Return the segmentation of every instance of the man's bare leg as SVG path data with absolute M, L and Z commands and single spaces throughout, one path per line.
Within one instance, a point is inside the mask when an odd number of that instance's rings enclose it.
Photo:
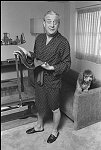
M 43 119 L 44 115 L 39 115 L 41 114 L 37 113 L 37 125 L 34 127 L 36 131 L 43 130 L 44 128 Z
M 53 143 L 57 138 L 59 134 L 58 130 L 58 126 L 60 121 L 61 115 L 59 107 L 58 110 L 57 108 L 54 112 L 53 110 L 53 128 L 52 132 L 48 138 L 47 141 L 47 143 Z
M 38 119 L 36 126 L 27 130 L 26 132 L 27 134 L 31 134 L 36 132 L 40 132 L 44 131 L 43 122 L 43 116 L 41 114 L 41 117 L 38 113 L 37 115 Z
M 52 134 L 57 137 L 58 130 L 59 122 L 60 124 L 61 113 L 59 108 L 54 111 L 52 111 L 53 113 L 53 127 Z

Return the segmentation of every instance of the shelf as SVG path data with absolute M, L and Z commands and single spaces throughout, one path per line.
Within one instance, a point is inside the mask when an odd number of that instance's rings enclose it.
M 1 46 L 8 46 L 11 45 L 9 46 L 17 45 L 21 45 L 25 43 L 27 42 L 25 42 L 21 44 L 6 44 L 2 45 L 1 43 Z
M 11 46 L 16 45 L 21 45 L 27 42 L 25 40 L 23 43 L 13 44 L 1 44 L 1 46 L 6 46 L 13 45 Z
M 1 61 L 1 73 L 9 72 L 16 71 L 16 65 L 14 57 L 13 59 L 9 59 L 5 61 Z M 28 70 L 27 69 L 22 63 L 21 65 L 24 70 Z M 18 67 L 21 67 L 19 65 L 19 61 L 18 63 Z

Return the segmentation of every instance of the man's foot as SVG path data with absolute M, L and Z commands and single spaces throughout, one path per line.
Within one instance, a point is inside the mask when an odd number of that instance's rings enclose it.
M 26 133 L 28 134 L 37 133 L 35 132 L 40 132 L 44 131 L 44 129 L 36 130 L 33 126 L 33 128 L 27 130 Z
M 47 143 L 52 143 L 56 140 L 59 135 L 59 131 L 57 134 L 57 136 L 56 136 L 52 134 L 50 135 L 47 141 Z
M 32 128 L 27 130 L 26 133 L 28 134 L 37 133 L 35 132 L 40 132 L 44 131 L 44 128 L 39 125 L 36 125 L 36 126 Z

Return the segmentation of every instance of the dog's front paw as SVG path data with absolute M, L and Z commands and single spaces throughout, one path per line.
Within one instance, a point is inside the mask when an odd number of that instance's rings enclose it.
M 84 93 L 88 92 L 88 89 L 86 89 L 82 92 L 86 92 Z

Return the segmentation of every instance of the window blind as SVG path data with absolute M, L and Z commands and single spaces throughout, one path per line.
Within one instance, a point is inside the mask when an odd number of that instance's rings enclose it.
M 101 7 L 95 7 L 91 8 L 81 9 L 77 10 L 77 16 L 76 33 L 76 58 L 81 59 L 83 59 L 97 63 L 101 63 Z

